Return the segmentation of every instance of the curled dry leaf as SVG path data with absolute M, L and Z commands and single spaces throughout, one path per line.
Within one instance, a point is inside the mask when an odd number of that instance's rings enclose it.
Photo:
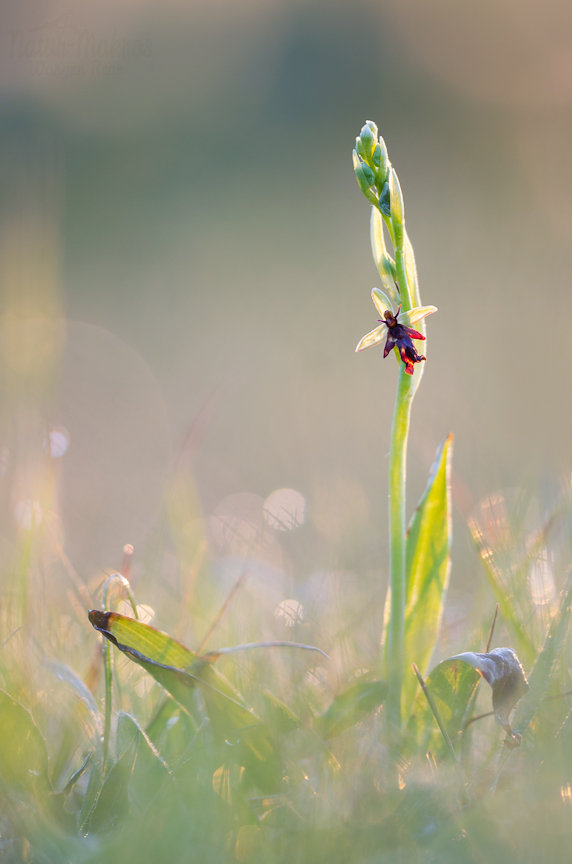
M 462 660 L 477 670 L 492 688 L 492 703 L 497 723 L 502 726 L 509 735 L 513 736 L 512 728 L 509 721 L 510 713 L 518 701 L 529 689 L 528 681 L 522 666 L 513 648 L 495 648 L 489 653 L 466 652 L 456 655 L 452 659 Z

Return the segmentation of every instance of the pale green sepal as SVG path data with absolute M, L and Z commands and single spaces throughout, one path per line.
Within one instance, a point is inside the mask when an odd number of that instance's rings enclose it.
M 401 312 L 398 317 L 398 322 L 406 326 L 412 325 L 437 311 L 437 307 L 430 305 L 429 306 L 417 307 L 406 312 Z
M 411 519 L 406 536 L 406 592 L 405 615 L 405 649 L 404 668 L 408 670 L 414 661 L 424 674 L 431 657 L 438 635 L 450 571 L 451 522 L 450 467 L 453 442 L 453 435 L 449 434 L 440 446 L 431 469 L 427 487 Z M 417 682 L 414 676 L 406 675 L 403 682 L 402 703 L 404 719 L 409 716 L 417 688 Z
M 404 255 L 405 267 L 408 285 L 411 293 L 412 307 L 420 306 L 420 298 L 417 271 L 413 249 L 406 230 L 405 230 L 403 247 Z
M 387 327 L 383 324 L 364 336 L 360 341 L 355 349 L 356 353 L 378 344 L 384 340 L 387 334 Z
M 402 193 L 398 178 L 395 169 L 391 168 L 389 181 L 391 210 L 391 218 L 397 243 L 403 235 L 404 229 L 404 206 Z
M 371 293 L 374 304 L 380 316 L 384 317 L 384 312 L 389 311 L 393 316 L 393 307 L 390 299 L 384 292 L 377 288 L 373 288 Z
M 385 292 L 397 307 L 400 301 L 395 282 L 396 276 L 395 263 L 387 253 L 384 240 L 383 227 L 383 220 L 380 212 L 377 207 L 372 207 L 370 223 L 370 236 L 372 252 L 375 261 L 383 284 L 383 288 Z

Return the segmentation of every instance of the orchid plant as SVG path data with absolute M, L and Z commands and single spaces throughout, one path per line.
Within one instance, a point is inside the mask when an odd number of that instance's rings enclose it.
M 425 357 L 417 351 L 412 340 L 426 341 L 424 318 L 437 311 L 435 306 L 421 306 L 413 249 L 405 228 L 403 196 L 397 175 L 389 160 L 385 143 L 373 122 L 367 121 L 357 139 L 353 155 L 354 168 L 359 187 L 372 205 L 371 222 L 371 242 L 373 255 L 382 281 L 382 288 L 373 288 L 372 299 L 380 316 L 377 327 L 361 339 L 355 350 L 359 352 L 385 341 L 384 358 L 394 349 L 399 362 L 399 375 L 391 435 L 389 470 L 390 603 L 384 657 L 389 688 L 385 714 L 395 741 L 401 729 L 403 713 L 410 707 L 402 692 L 406 654 L 405 647 L 408 597 L 412 596 L 410 581 L 415 577 L 407 573 L 406 524 L 406 453 L 412 400 L 422 376 Z M 444 510 L 444 531 L 446 536 L 444 559 L 440 566 L 440 590 L 431 633 L 436 638 L 448 578 L 449 560 L 450 514 L 447 505 Z M 386 230 L 396 258 L 389 255 L 384 236 Z M 450 449 L 448 443 L 441 451 L 446 463 Z M 418 322 L 421 329 L 416 330 L 409 326 Z M 448 495 L 446 479 L 443 495 Z
M 413 742 L 421 749 L 427 749 L 426 731 L 433 715 L 442 738 L 429 743 L 432 754 L 445 747 L 463 777 L 452 741 L 472 714 L 477 684 L 482 676 L 492 687 L 493 714 L 507 734 L 493 788 L 511 749 L 518 745 L 548 689 L 557 649 L 563 642 L 572 595 L 572 575 L 568 578 L 557 615 L 552 619 L 545 644 L 528 679 L 513 648 L 490 649 L 496 613 L 484 653 L 465 652 L 446 659 L 433 668 L 424 681 L 438 635 L 449 578 L 451 535 L 450 466 L 453 435 L 448 435 L 438 449 L 426 489 L 406 528 L 406 454 L 412 401 L 424 371 L 426 357 L 418 352 L 413 341 L 426 342 L 425 319 L 437 310 L 435 306 L 422 306 L 413 251 L 405 227 L 403 196 L 397 175 L 388 158 L 386 146 L 374 123 L 368 120 L 362 129 L 353 152 L 354 169 L 359 186 L 371 205 L 371 247 L 383 286 L 372 290 L 372 299 L 379 315 L 378 326 L 359 340 L 356 352 L 384 343 L 384 358 L 394 350 L 400 365 L 389 452 L 389 518 L 390 576 L 383 637 L 382 667 L 388 686 L 384 712 L 390 753 L 399 758 L 405 757 Z M 384 239 L 387 232 L 393 248 L 394 258 L 389 253 Z M 505 602 L 505 618 L 512 620 L 501 591 L 498 602 Z M 520 700 L 513 724 L 508 717 Z M 474 800 L 471 792 L 467 792 L 466 801 Z M 412 665 L 415 676 L 406 673 Z M 527 643 L 519 638 L 521 648 Z

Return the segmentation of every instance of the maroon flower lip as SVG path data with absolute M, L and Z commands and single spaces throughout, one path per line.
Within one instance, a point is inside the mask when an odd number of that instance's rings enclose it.
M 426 357 L 419 354 L 413 344 L 412 339 L 422 340 L 425 341 L 426 337 L 422 334 L 414 329 L 398 323 L 398 316 L 402 307 L 400 305 L 397 313 L 394 317 L 387 310 L 384 314 L 384 320 L 380 319 L 377 320 L 387 325 L 388 332 L 383 354 L 384 358 L 397 346 L 401 358 L 405 366 L 405 372 L 409 375 L 413 375 L 414 369 L 414 364 L 426 359 Z

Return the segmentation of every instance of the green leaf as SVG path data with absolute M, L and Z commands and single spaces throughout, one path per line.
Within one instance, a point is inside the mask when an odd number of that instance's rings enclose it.
M 249 709 L 242 697 L 224 676 L 217 671 L 209 660 L 205 660 L 165 633 L 134 619 L 115 613 L 93 610 L 89 613 L 91 623 L 122 651 L 144 668 L 192 715 L 196 713 L 196 705 L 193 692 L 195 687 L 199 687 L 205 701 L 215 735 L 224 739 L 230 721 L 232 729 L 250 725 L 258 719 Z M 223 717 L 218 716 L 222 710 Z
M 135 739 L 107 774 L 89 822 L 89 831 L 105 835 L 114 829 L 122 827 L 129 812 L 129 785 L 135 762 L 137 751 L 137 740 Z
M 165 694 L 145 730 L 147 736 L 169 766 L 174 766 L 185 750 L 189 742 L 195 735 L 198 727 L 188 713 L 169 694 Z
M 44 799 L 50 794 L 51 788 L 48 777 L 48 759 L 45 741 L 35 724 L 30 712 L 0 689 L 0 787 L 10 797 L 19 797 L 23 792 L 37 799 Z
M 555 665 L 558 653 L 562 646 L 568 630 L 570 618 L 570 609 L 572 605 L 572 575 L 562 596 L 561 604 L 558 611 L 551 623 L 544 645 L 528 678 L 529 690 L 522 698 L 516 710 L 513 725 L 513 731 L 523 734 L 532 720 L 542 701 L 547 694 L 550 686 L 552 673 Z
M 263 695 L 267 708 L 267 715 L 270 728 L 277 733 L 286 734 L 301 726 L 301 721 L 291 710 L 286 704 L 267 689 L 264 689 Z
M 89 778 L 87 787 L 78 818 L 78 828 L 83 831 L 89 824 L 89 820 L 98 798 L 103 782 L 103 775 L 104 763 L 102 742 L 99 741 L 90 761 L 89 772 Z
M 194 691 L 199 687 L 212 726 L 215 742 L 226 745 L 228 755 L 250 772 L 252 779 L 263 792 L 278 791 L 282 785 L 281 767 L 270 731 L 246 704 L 243 698 L 232 686 L 228 680 L 215 669 L 210 661 L 200 657 L 166 634 L 139 621 L 114 613 L 91 610 L 89 616 L 91 623 L 120 650 L 145 669 L 191 714 L 196 710 Z
M 468 705 L 481 677 L 480 673 L 468 663 L 456 658 L 450 658 L 443 661 L 434 668 L 425 681 L 451 741 L 454 746 L 462 727 Z M 432 711 L 423 692 L 419 690 L 413 704 L 413 708 L 406 728 L 406 751 L 424 753 L 429 749 L 437 758 L 445 756 L 447 748 L 436 722 Z
M 50 714 L 50 726 L 58 731 L 53 739 L 50 762 L 50 778 L 53 787 L 59 794 L 69 783 L 71 773 L 79 768 L 85 757 L 86 748 L 90 752 L 97 748 L 103 727 L 103 720 L 92 694 L 76 673 L 66 664 L 51 660 L 46 660 L 45 665 L 55 679 L 67 686 L 58 690 Z M 73 695 L 77 701 L 75 706 L 69 696 Z
M 418 685 L 415 676 L 408 674 L 411 664 L 415 662 L 423 675 L 428 665 L 438 636 L 450 569 L 451 523 L 450 469 L 453 435 L 449 434 L 438 449 L 426 489 L 413 515 L 407 532 L 406 545 L 405 674 L 402 699 L 403 716 L 408 718 Z
M 325 713 L 314 719 L 313 727 L 320 738 L 325 739 L 339 736 L 344 731 L 362 721 L 384 702 L 387 694 L 387 683 L 383 681 L 358 681 L 343 692 L 335 697 Z
M 129 798 L 138 811 L 142 811 L 151 804 L 169 778 L 169 769 L 145 733 L 133 717 L 125 713 L 120 713 L 118 717 L 116 744 L 117 756 L 121 757 L 131 746 L 135 741 L 136 745 L 135 761 L 129 785 Z

